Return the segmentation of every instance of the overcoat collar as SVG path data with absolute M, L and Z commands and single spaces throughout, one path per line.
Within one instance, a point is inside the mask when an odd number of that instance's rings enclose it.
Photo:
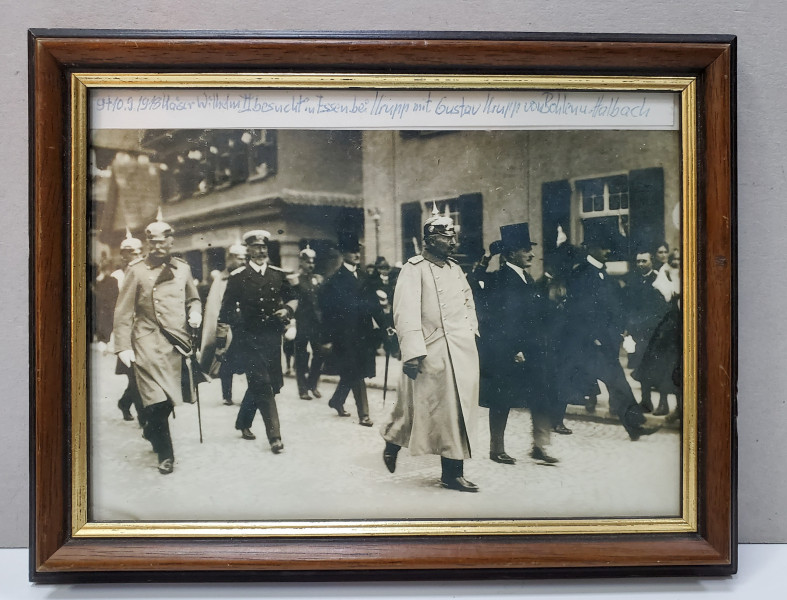
M 438 257 L 425 248 L 422 252 L 422 256 L 427 260 L 436 266 L 441 268 L 446 265 L 451 266 L 451 264 L 449 260 Z

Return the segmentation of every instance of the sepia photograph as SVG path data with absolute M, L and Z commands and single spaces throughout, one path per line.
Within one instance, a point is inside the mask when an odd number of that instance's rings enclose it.
M 622 91 L 602 82 L 597 89 L 245 89 L 91 89 L 87 141 L 87 518 L 92 523 L 208 522 L 295 523 L 335 522 L 500 521 L 510 528 L 544 522 L 591 526 L 602 520 L 683 520 L 695 490 L 686 489 L 692 462 L 684 419 L 684 291 L 685 176 L 680 94 L 669 90 Z

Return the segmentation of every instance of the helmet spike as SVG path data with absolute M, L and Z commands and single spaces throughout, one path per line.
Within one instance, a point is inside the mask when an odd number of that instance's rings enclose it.
M 438 216 L 439 214 L 439 212 L 436 206 L 436 201 L 433 201 L 433 205 L 432 214 L 434 216 Z

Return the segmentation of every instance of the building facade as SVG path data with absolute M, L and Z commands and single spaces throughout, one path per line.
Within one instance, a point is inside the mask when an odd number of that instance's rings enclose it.
M 555 248 L 559 225 L 571 243 L 582 244 L 585 221 L 598 218 L 612 223 L 618 234 L 611 242 L 620 270 L 638 249 L 651 249 L 664 240 L 673 248 L 680 243 L 679 201 L 680 197 L 679 133 L 675 131 L 532 131 L 479 131 L 425 132 L 365 131 L 363 139 L 363 194 L 365 205 L 367 247 L 374 246 L 392 262 L 403 261 L 419 250 L 421 226 L 433 209 L 452 215 L 458 226 L 460 262 L 471 265 L 498 236 L 500 225 L 528 221 L 531 235 L 545 254 Z M 542 262 L 535 263 L 533 275 L 541 274 Z

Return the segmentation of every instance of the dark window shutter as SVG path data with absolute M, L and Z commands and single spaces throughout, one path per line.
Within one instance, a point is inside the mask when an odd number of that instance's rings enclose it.
M 422 210 L 420 202 L 409 202 L 401 204 L 402 244 L 402 261 L 405 262 L 417 253 L 415 246 L 417 244 L 419 250 L 421 247 L 421 239 L 422 235 L 421 228 L 421 220 Z
M 658 244 L 664 241 L 665 232 L 664 219 L 664 176 L 662 167 L 632 170 L 629 175 L 630 217 L 630 236 L 633 252 L 640 250 L 654 251 Z
M 484 254 L 483 235 L 483 204 L 481 194 L 467 194 L 458 197 L 457 202 L 458 207 L 457 211 L 461 219 L 461 229 L 458 236 L 458 245 L 457 252 L 460 256 L 460 262 L 463 266 L 470 265 Z
M 555 250 L 557 241 L 557 229 L 559 224 L 570 241 L 571 233 L 570 221 L 571 193 L 571 187 L 567 179 L 542 184 L 542 240 L 545 258 Z

